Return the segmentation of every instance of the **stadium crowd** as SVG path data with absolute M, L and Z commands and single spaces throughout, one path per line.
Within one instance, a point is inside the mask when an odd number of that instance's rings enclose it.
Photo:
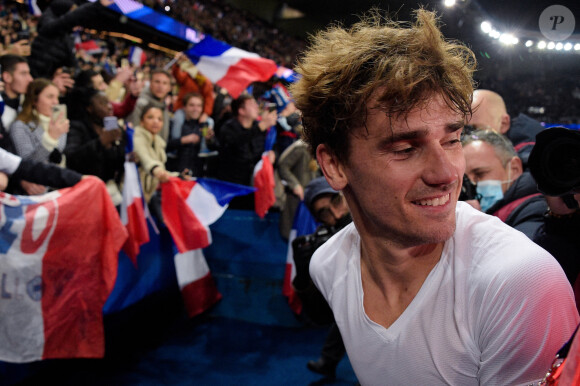
M 224 88 L 212 84 L 183 54 L 145 48 L 146 60 L 140 64 L 129 61 L 130 41 L 97 31 L 82 28 L 82 16 L 58 28 L 63 40 L 52 38 L 34 45 L 45 37 L 48 15 L 57 19 L 71 13 L 75 4 L 69 0 L 53 0 L 40 18 L 30 15 L 21 4 L 4 1 L 0 15 L 2 44 L 0 57 L 3 107 L 1 122 L 1 148 L 26 161 L 24 172 L 15 173 L 19 160 L 9 155 L 11 167 L 0 174 L 0 181 L 6 192 L 18 194 L 40 194 L 63 185 L 63 180 L 77 183 L 81 175 L 96 175 L 105 182 L 115 205 L 120 205 L 124 162 L 128 157 L 138 163 L 145 196 L 154 214 L 159 214 L 160 196 L 158 186 L 171 176 L 192 177 L 212 177 L 245 185 L 252 185 L 253 170 L 265 150 L 269 130 L 276 130 L 276 143 L 267 153 L 276 170 L 276 202 L 273 209 L 281 211 L 280 230 L 283 237 L 288 238 L 295 211 L 309 182 L 321 175 L 318 165 L 300 138 L 302 131 L 300 115 L 286 91 L 287 82 L 277 78 L 253 86 L 252 91 L 233 99 Z M 572 285 L 579 289 L 580 260 L 573 261 L 574 242 L 563 252 L 558 248 L 551 250 L 550 232 L 573 229 L 578 230 L 580 214 L 539 193 L 527 166 L 528 154 L 517 145 L 534 141 L 535 134 L 543 130 L 538 121 L 553 123 L 578 123 L 580 103 L 568 103 L 580 98 L 580 85 L 562 75 L 529 82 L 514 77 L 501 79 L 491 78 L 479 79 L 479 84 L 495 92 L 474 100 L 475 114 L 470 123 L 477 129 L 463 139 L 467 167 L 466 174 L 479 188 L 480 200 L 469 200 L 476 209 L 497 216 L 558 256 Z M 229 44 L 273 60 L 280 65 L 292 68 L 306 42 L 288 35 L 253 16 L 235 9 L 221 0 L 173 2 L 170 14 L 178 20 Z M 32 174 L 29 162 L 50 166 L 54 184 Z M 253 209 L 253 196 L 232 201 L 231 208 Z M 484 181 L 500 182 L 492 190 L 484 190 Z M 512 205 L 498 216 L 503 207 L 524 198 L 517 206 Z M 50 67 L 44 57 L 50 52 L 59 52 L 50 59 Z M 73 44 L 74 51 L 67 52 L 64 40 Z M 544 106 L 543 112 L 529 110 L 529 106 Z M 160 3 L 143 2 L 162 11 Z M 494 125 L 507 117 L 506 127 Z M 523 130 L 524 137 L 514 136 L 517 130 Z M 490 112 L 489 117 L 480 117 L 485 110 Z M 564 228 L 556 226 L 561 221 L 567 222 Z M 88 41 L 97 43 L 89 49 Z

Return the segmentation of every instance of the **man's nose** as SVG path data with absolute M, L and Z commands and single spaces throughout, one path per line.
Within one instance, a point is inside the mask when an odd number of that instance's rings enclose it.
M 425 169 L 423 174 L 423 178 L 426 184 L 431 185 L 446 185 L 454 182 L 457 178 L 456 168 L 452 160 L 452 152 L 444 149 L 440 146 L 436 146 L 429 150 L 429 153 L 425 160 Z

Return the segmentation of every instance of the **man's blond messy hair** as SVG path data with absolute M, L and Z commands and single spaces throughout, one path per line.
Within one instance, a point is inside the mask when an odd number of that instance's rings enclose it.
M 348 157 L 348 134 L 355 128 L 364 126 L 367 112 L 367 103 L 371 98 L 376 98 L 381 109 L 389 118 L 405 117 L 413 108 L 422 107 L 433 92 L 441 94 L 451 109 L 465 116 L 471 113 L 471 101 L 473 90 L 473 74 L 476 64 L 475 56 L 471 50 L 462 44 L 444 39 L 438 27 L 435 13 L 422 9 L 415 11 L 417 21 L 412 25 L 385 19 L 376 8 L 349 29 L 333 26 L 314 35 L 310 46 L 300 59 L 296 69 L 303 77 L 291 87 L 291 93 L 303 115 L 304 139 L 309 145 L 314 155 L 319 144 L 325 143 L 339 159 L 346 161 Z

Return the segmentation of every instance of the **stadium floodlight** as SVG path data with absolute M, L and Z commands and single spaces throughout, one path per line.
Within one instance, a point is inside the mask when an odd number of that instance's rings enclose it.
M 551 43 L 550 41 L 547 45 L 547 49 L 552 50 L 555 48 L 555 43 L 551 41 Z
M 572 44 L 568 42 L 564 44 L 564 50 L 566 51 L 570 51 L 572 48 Z
M 445 7 L 449 7 L 447 8 L 453 7 L 456 3 L 456 1 L 454 0 L 444 0 L 443 2 Z
M 580 43 L 576 43 L 574 46 L 574 50 L 579 51 L 580 49 Z
M 539 41 L 537 47 L 537 48 L 541 50 L 546 48 L 547 44 L 545 41 Z
M 555 49 L 559 51 L 563 49 L 563 43 L 559 42 L 558 42 L 555 47 Z
M 533 46 L 533 41 L 531 40 L 527 40 L 525 44 L 526 47 L 530 47 Z
M 503 33 L 499 38 L 500 42 L 506 45 L 514 45 L 518 43 L 519 41 L 519 39 L 514 36 L 513 35 L 508 33 Z
M 490 22 L 486 21 L 485 21 L 481 23 L 481 29 L 484 33 L 489 34 L 492 30 L 492 26 Z
M 490 37 L 491 37 L 495 39 L 499 39 L 501 35 L 502 34 L 498 31 L 494 29 L 492 29 L 489 33 Z

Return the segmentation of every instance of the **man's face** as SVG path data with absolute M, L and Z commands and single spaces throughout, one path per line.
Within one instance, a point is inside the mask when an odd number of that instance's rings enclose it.
M 432 95 L 425 106 L 410 112 L 406 118 L 390 119 L 378 109 L 369 109 L 365 128 L 361 127 L 350 136 L 350 152 L 347 162 L 340 163 L 344 177 L 333 188 L 338 190 L 343 188 L 349 207 L 361 236 L 384 239 L 404 248 L 427 244 L 443 242 L 451 237 L 455 228 L 455 210 L 457 199 L 460 193 L 465 164 L 460 138 L 464 122 L 463 116 L 451 110 L 439 95 Z M 372 100 L 369 107 L 375 104 Z
M 32 81 L 33 79 L 30 73 L 30 69 L 28 63 L 17 63 L 14 70 L 11 74 L 9 72 L 4 78 L 6 86 L 7 91 L 10 91 L 15 94 L 24 94 L 26 91 L 28 86 Z
M 166 74 L 161 73 L 157 73 L 152 76 L 150 84 L 150 88 L 153 95 L 158 99 L 162 100 L 167 96 L 171 89 L 171 82 L 169 78 Z
M 345 198 L 342 194 L 337 193 L 335 194 L 324 194 L 317 197 L 312 204 L 312 211 L 315 218 L 320 222 L 328 226 L 334 226 L 340 218 L 349 213 Z
M 91 100 L 91 102 L 87 109 L 91 115 L 95 116 L 101 120 L 107 116 L 113 116 L 113 109 L 112 105 L 105 94 L 100 92 L 94 96 Z
M 257 119 L 259 115 L 259 107 L 255 99 L 252 98 L 245 101 L 243 105 L 240 109 L 239 112 L 239 116 L 245 118 L 253 120 Z
M 509 164 L 504 166 L 494 150 L 493 146 L 486 142 L 480 141 L 474 141 L 464 146 L 464 151 L 466 166 L 465 172 L 470 179 L 475 183 L 487 180 L 493 180 L 508 181 L 508 170 Z M 507 182 L 502 183 L 502 191 L 505 193 L 510 184 Z
M 94 76 L 91 79 L 93 86 L 94 89 L 101 91 L 106 91 L 107 87 L 107 85 L 102 76 L 103 75 L 98 74 Z
M 203 112 L 203 102 L 200 98 L 196 97 L 191 97 L 188 101 L 184 108 L 185 113 L 187 119 L 192 119 L 196 120 L 200 118 L 200 117 Z

